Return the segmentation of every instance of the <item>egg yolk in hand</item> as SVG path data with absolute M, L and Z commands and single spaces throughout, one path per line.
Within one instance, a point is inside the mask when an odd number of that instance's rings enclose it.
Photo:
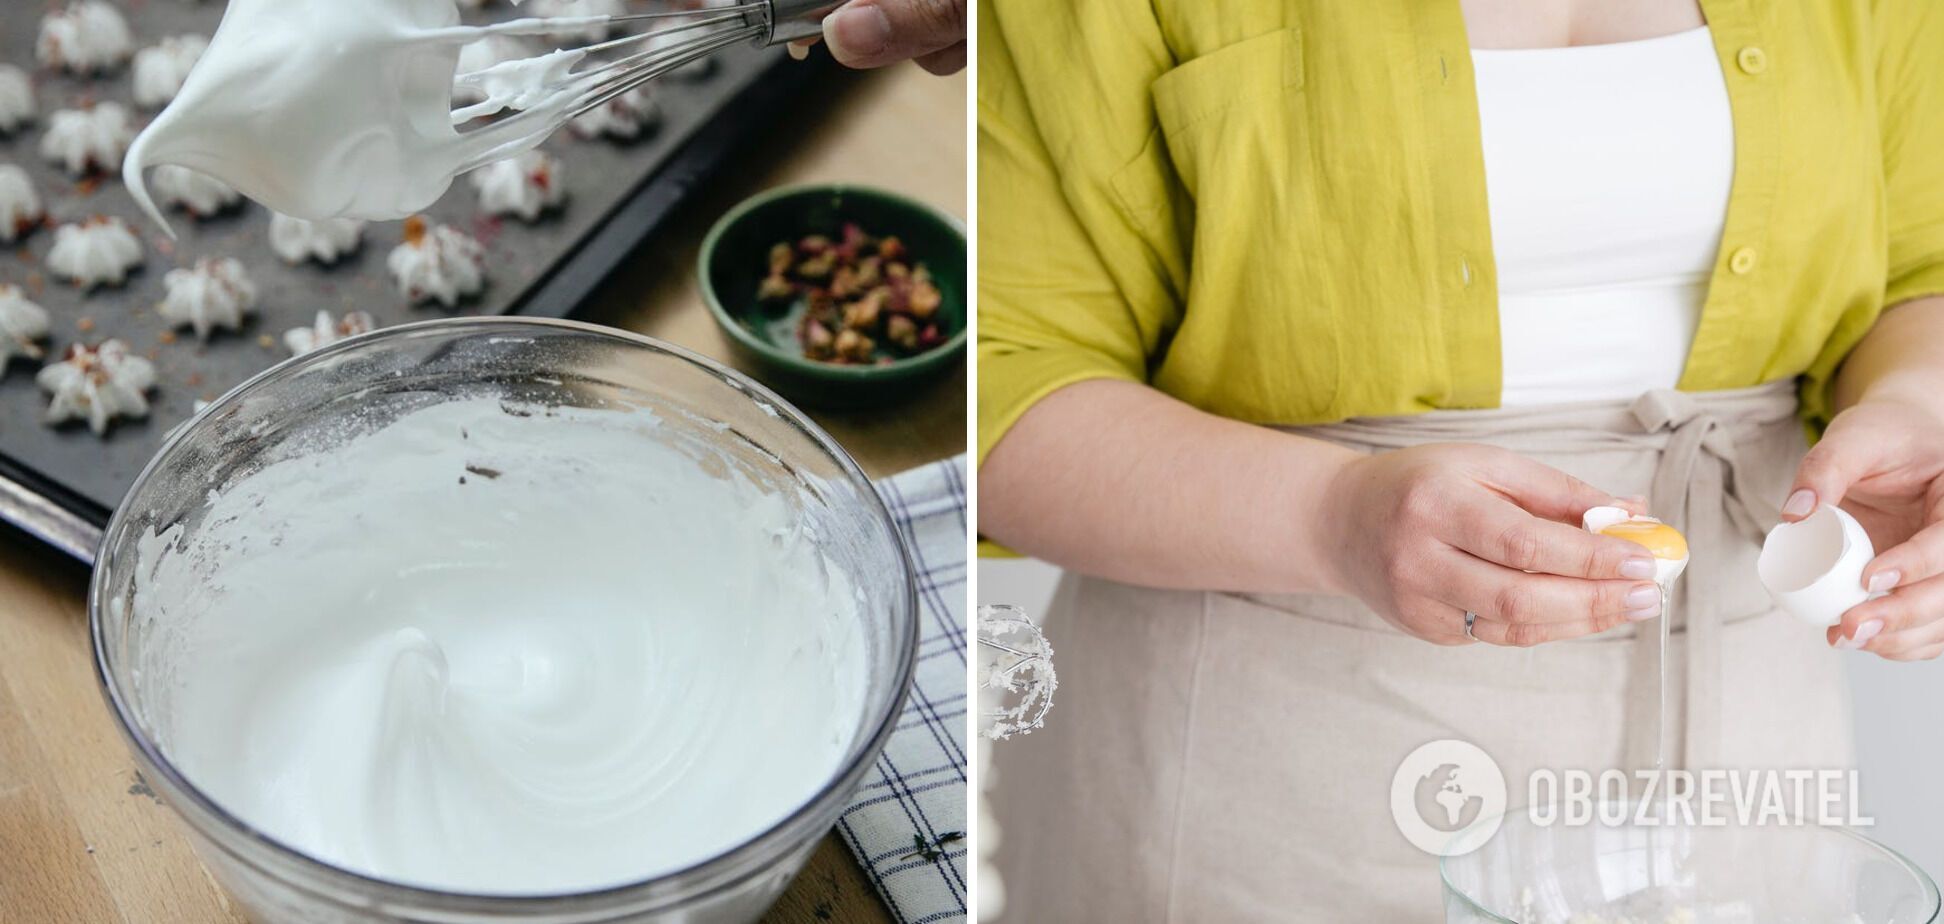
M 1600 530 L 1599 534 L 1627 540 L 1647 548 L 1656 559 L 1674 561 L 1683 560 L 1688 557 L 1687 543 L 1681 533 L 1665 523 L 1646 520 L 1630 520 L 1614 524 Z

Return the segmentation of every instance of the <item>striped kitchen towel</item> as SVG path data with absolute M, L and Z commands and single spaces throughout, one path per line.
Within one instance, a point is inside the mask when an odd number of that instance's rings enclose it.
M 967 460 L 962 456 L 914 469 L 878 483 L 878 490 L 905 532 L 917 574 L 921 633 L 914 686 L 888 745 L 837 826 L 898 921 L 907 924 L 964 920 L 967 912 L 967 649 Z

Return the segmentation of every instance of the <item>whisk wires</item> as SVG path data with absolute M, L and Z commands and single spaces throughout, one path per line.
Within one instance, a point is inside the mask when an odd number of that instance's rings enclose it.
M 616 17 L 616 21 L 665 18 L 681 15 L 701 17 L 685 24 L 609 40 L 589 47 L 590 53 L 599 53 L 643 43 L 650 45 L 646 49 L 605 63 L 601 68 L 607 78 L 589 89 L 572 107 L 575 116 L 596 109 L 664 74 L 704 58 L 720 50 L 766 35 L 766 3 L 752 3 L 681 14 L 647 13 Z
M 594 17 L 527 18 L 455 31 L 448 39 L 470 41 L 493 35 L 556 35 L 647 23 L 651 28 L 516 62 L 507 62 L 457 76 L 456 84 L 481 89 L 494 80 L 522 85 L 518 92 L 485 92 L 485 101 L 452 111 L 453 123 L 463 135 L 486 135 L 490 140 L 461 165 L 462 173 L 520 152 L 574 119 L 609 104 L 658 77 L 741 43 L 770 39 L 775 0 L 746 0 L 735 5 Z

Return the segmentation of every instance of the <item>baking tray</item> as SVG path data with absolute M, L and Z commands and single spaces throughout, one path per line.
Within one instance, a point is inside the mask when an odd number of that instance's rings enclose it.
M 179 212 L 170 215 L 180 239 L 172 242 L 143 219 L 117 176 L 77 181 L 39 156 L 38 144 L 51 111 L 94 101 L 115 100 L 145 121 L 151 114 L 134 107 L 128 68 L 89 80 L 38 68 L 32 50 L 44 4 L 20 4 L 0 15 L 0 58 L 33 74 L 41 118 L 0 141 L 0 160 L 18 164 L 32 175 L 55 225 L 99 214 L 126 218 L 142 232 L 147 260 L 124 287 L 86 294 L 48 277 L 40 267 L 54 236 L 50 227 L 37 231 L 0 256 L 0 281 L 18 285 L 53 315 L 50 360 L 71 343 L 117 337 L 156 363 L 159 381 L 146 421 L 119 421 L 105 439 L 74 423 L 56 429 L 41 422 L 48 402 L 33 382 L 34 363 L 17 358 L 0 379 L 0 519 L 90 565 L 108 517 L 172 428 L 192 415 L 195 401 L 211 399 L 288 356 L 281 344 L 283 331 L 309 323 L 318 311 L 367 310 L 382 326 L 453 315 L 507 314 L 568 317 L 727 156 L 768 127 L 803 91 L 824 81 L 834 66 L 825 55 L 794 63 L 778 49 L 736 48 L 716 57 L 708 74 L 664 78 L 655 86 L 663 116 L 658 128 L 632 143 L 580 140 L 565 131 L 542 146 L 561 160 L 568 199 L 565 209 L 532 225 L 480 216 L 473 189 L 463 178 L 426 214 L 477 236 L 486 248 L 489 283 L 484 295 L 453 310 L 405 305 L 386 274 L 385 257 L 402 237 L 398 222 L 368 225 L 361 251 L 333 267 L 286 265 L 267 248 L 268 211 L 253 203 L 200 223 Z M 204 255 L 241 259 L 260 291 L 257 315 L 239 332 L 219 332 L 203 345 L 186 329 L 170 334 L 153 308 L 164 296 L 163 275 Z M 222 5 L 129 1 L 122 4 L 141 48 L 170 34 L 214 32 Z M 512 18 L 511 7 L 496 3 L 497 15 L 468 15 L 468 22 Z

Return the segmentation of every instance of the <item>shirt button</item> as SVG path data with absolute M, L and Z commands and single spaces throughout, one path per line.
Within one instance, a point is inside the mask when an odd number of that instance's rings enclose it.
M 1750 75 L 1756 75 L 1766 71 L 1768 64 L 1766 53 L 1761 47 L 1749 46 L 1740 50 L 1737 56 L 1737 62 L 1742 71 Z
M 1758 255 L 1755 249 L 1748 247 L 1743 247 L 1733 252 L 1730 258 L 1729 267 L 1734 274 L 1741 275 L 1747 275 L 1755 269 L 1758 262 Z

